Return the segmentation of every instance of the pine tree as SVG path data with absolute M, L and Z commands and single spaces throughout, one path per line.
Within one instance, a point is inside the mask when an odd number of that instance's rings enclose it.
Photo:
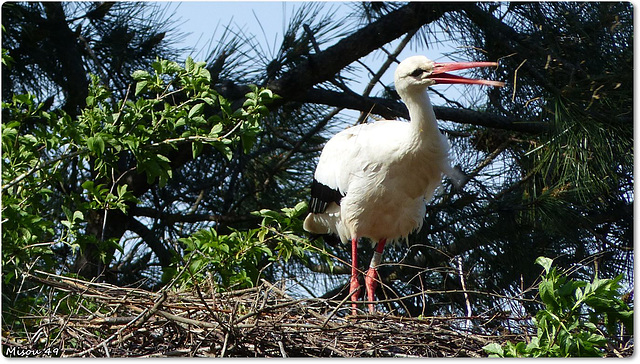
M 170 178 L 151 180 L 135 169 L 134 155 L 122 153 L 111 177 L 95 182 L 110 187 L 126 184 L 133 197 L 124 211 L 95 209 L 83 217 L 82 233 L 113 245 L 83 244 L 78 255 L 64 246 L 53 246 L 62 270 L 126 285 L 144 278 L 149 289 L 163 285 L 162 273 L 177 265 L 186 248 L 184 241 L 205 228 L 224 234 L 255 229 L 263 219 L 253 211 L 291 207 L 306 199 L 314 165 L 323 143 L 336 131 L 357 122 L 347 110 L 361 112 L 360 122 L 380 118 L 407 118 L 406 110 L 389 84 L 377 95 L 370 88 L 355 93 L 355 71 L 364 71 L 373 86 L 383 72 L 392 70 L 399 54 L 408 49 L 428 55 L 430 45 L 447 40 L 458 46 L 448 57 L 452 59 L 500 61 L 489 77 L 508 82 L 504 89 L 460 90 L 464 97 L 454 100 L 444 97 L 434 110 L 453 146 L 454 163 L 468 176 L 463 188 L 454 188 L 448 180 L 428 206 L 423 229 L 409 237 L 408 246 L 388 247 L 385 260 L 402 264 L 385 264 L 379 269 L 386 295 L 408 297 L 388 307 L 408 315 L 466 314 L 469 302 L 475 312 L 495 312 L 506 309 L 492 293 L 510 296 L 525 295 L 540 273 L 534 262 L 538 256 L 554 257 L 561 266 L 584 265 L 574 274 L 587 277 L 597 269 L 601 277 L 613 277 L 624 271 L 632 282 L 633 124 L 633 23 L 630 3 L 358 3 L 340 19 L 319 4 L 305 4 L 296 10 L 275 54 L 266 53 L 254 37 L 228 25 L 205 61 L 212 88 L 228 101 L 231 113 L 242 106 L 254 83 L 278 95 L 255 128 L 238 122 L 239 140 L 227 146 L 190 142 L 165 151 L 171 171 Z M 166 12 L 144 23 L 131 20 L 146 8 L 139 3 L 5 3 L 3 13 L 3 100 L 29 91 L 51 111 L 61 109 L 74 118 L 86 107 L 91 72 L 114 94 L 113 103 L 139 98 L 132 74 L 139 69 L 149 71 L 156 57 L 176 60 L 178 51 L 170 42 L 177 35 Z M 270 280 L 311 276 L 312 285 L 303 284 L 310 294 L 327 297 L 344 295 L 349 250 L 340 245 L 322 247 L 335 258 L 329 261 L 311 251 L 295 256 L 286 264 L 275 264 L 265 252 L 254 267 Z M 45 207 L 53 210 L 52 225 L 66 219 L 57 208 L 75 193 L 82 192 L 81 165 L 73 161 Z M 376 71 L 358 60 L 370 54 L 385 61 Z M 211 120 L 227 111 L 204 106 L 203 120 Z M 172 93 L 171 107 L 189 101 L 186 93 Z M 38 119 L 27 119 L 20 133 L 27 133 Z M 470 295 L 460 293 L 463 281 Z

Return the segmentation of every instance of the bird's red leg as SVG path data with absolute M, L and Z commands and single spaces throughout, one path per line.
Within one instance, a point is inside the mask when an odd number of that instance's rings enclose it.
M 365 279 L 365 285 L 367 293 L 367 300 L 371 302 L 375 300 L 375 291 L 377 287 L 379 279 L 378 280 L 377 266 L 379 265 L 386 242 L 386 239 L 381 239 L 378 243 L 371 262 L 369 270 L 367 272 Z M 370 313 L 375 313 L 375 307 L 373 303 L 369 303 L 368 305 Z
M 358 280 L 358 273 L 357 266 L 358 268 L 357 251 L 357 239 L 352 237 L 352 269 L 350 285 L 350 293 L 352 294 L 351 299 L 353 301 L 352 306 L 352 315 L 356 316 L 357 312 L 356 310 L 357 306 L 356 300 L 358 302 L 359 296 L 360 286 Z

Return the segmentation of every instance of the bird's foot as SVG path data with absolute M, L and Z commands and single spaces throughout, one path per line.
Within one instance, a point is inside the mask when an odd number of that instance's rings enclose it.
M 352 315 L 356 316 L 357 312 L 357 303 L 355 303 L 359 300 L 360 290 L 360 284 L 359 284 L 357 276 L 351 278 L 350 285 L 350 289 L 352 304 Z
M 367 300 L 371 302 L 375 301 L 376 297 L 375 298 L 375 293 L 378 283 L 378 279 L 379 281 L 377 270 L 374 268 L 370 268 L 366 274 L 365 281 L 365 285 L 367 293 Z M 375 307 L 373 303 L 369 303 L 368 306 L 370 313 L 375 313 Z

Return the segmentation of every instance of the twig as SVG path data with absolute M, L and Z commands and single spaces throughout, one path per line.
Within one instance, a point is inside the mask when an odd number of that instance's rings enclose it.
M 170 320 L 182 323 L 193 326 L 207 328 L 216 329 L 220 327 L 220 324 L 215 324 L 208 322 L 192 319 L 172 314 L 168 312 L 161 310 L 157 310 L 156 313 Z M 130 308 L 135 311 L 140 312 L 146 311 L 135 306 L 131 306 Z
M 280 351 L 281 354 L 283 358 L 287 358 L 288 356 L 285 351 L 283 343 L 281 340 L 278 340 L 278 344 Z
M 351 296 L 351 291 L 336 307 L 330 314 L 323 323 L 321 327 L 325 327 L 329 321 L 336 313 L 342 306 L 343 304 L 349 300 Z
M 526 63 L 527 59 L 524 59 L 516 69 L 515 68 L 514 75 L 514 81 L 512 98 L 512 102 L 514 102 L 516 93 L 517 85 L 517 75 L 520 68 Z
M 312 48 L 313 47 L 316 54 L 321 52 L 321 51 L 313 33 L 309 25 L 305 23 L 304 25 L 303 23 L 303 28 L 307 34 L 312 44 Z
M 398 62 L 397 57 L 404 49 L 415 34 L 419 30 L 415 28 L 415 30 L 408 32 L 398 45 L 395 50 L 391 53 L 385 51 L 387 54 L 387 58 L 376 73 L 373 76 L 363 91 L 362 96 L 369 96 L 372 90 L 376 83 L 380 83 L 383 88 L 387 89 L 387 86 L 383 84 L 380 80 L 381 78 L 391 65 L 394 62 Z M 357 125 L 364 122 L 375 106 L 374 104 L 368 113 L 361 112 L 358 119 L 354 125 Z
M 458 256 L 456 259 L 457 263 L 458 274 L 460 279 L 462 289 L 463 289 L 467 314 L 468 318 L 472 316 L 472 311 L 468 293 L 466 291 L 466 287 L 462 265 L 462 257 Z M 469 330 L 471 326 L 471 320 L 467 319 L 465 322 L 465 330 Z
M 153 357 L 162 356 L 239 357 L 257 356 L 266 357 L 366 357 L 487 356 L 481 348 L 489 342 L 509 340 L 526 340 L 527 334 L 507 334 L 493 335 L 495 328 L 516 321 L 524 333 L 529 332 L 531 317 L 513 317 L 508 313 L 456 316 L 432 316 L 416 318 L 387 315 L 359 315 L 350 320 L 334 317 L 345 301 L 327 317 L 324 312 L 327 305 L 337 302 L 325 299 L 292 299 L 278 286 L 265 281 L 251 289 L 215 295 L 219 305 L 213 313 L 205 307 L 212 301 L 205 301 L 194 291 L 168 293 L 165 289 L 159 293 L 120 287 L 98 282 L 85 282 L 75 278 L 38 274 L 41 287 L 50 287 L 52 296 L 55 292 L 69 292 L 70 297 L 80 296 L 76 308 L 69 314 L 57 314 L 58 308 L 53 308 L 53 313 L 21 317 L 23 322 L 36 322 L 37 326 L 24 324 L 26 342 L 3 340 L 3 345 L 13 347 L 33 347 L 37 341 L 49 337 L 46 346 L 63 348 L 61 356 L 104 356 L 115 357 L 136 356 Z M 419 293 L 423 295 L 453 293 L 470 295 L 472 291 L 463 289 L 448 291 L 426 291 Z M 631 350 L 609 347 L 606 352 L 611 356 L 630 356 Z M 477 320 L 483 324 L 473 327 L 474 333 L 460 328 L 465 320 Z M 222 321 L 227 322 L 230 327 L 227 331 L 213 319 L 214 313 Z M 459 263 L 455 272 L 465 274 Z M 79 342 L 80 346 L 69 345 L 72 341 Z M 252 316 L 260 319 L 249 320 Z
M 105 346 L 112 340 L 121 335 L 123 331 L 130 327 L 134 326 L 138 326 L 147 321 L 159 308 L 166 299 L 167 295 L 165 291 L 163 291 L 161 296 L 156 301 L 153 307 L 145 310 L 138 315 L 135 320 L 133 320 L 103 341 L 99 344 L 95 346 L 71 356 L 76 357 L 82 357 L 94 351 L 100 347 Z M 118 343 L 122 341 L 119 340 Z
M 224 337 L 224 341 L 222 349 L 220 356 L 222 358 L 224 357 L 227 349 L 227 347 L 229 336 L 229 332 L 226 332 Z
M 208 137 L 196 135 L 196 136 L 183 137 L 170 139 L 166 139 L 158 142 L 153 143 L 148 145 L 149 148 L 152 148 L 167 144 L 184 142 L 201 141 L 207 143 L 211 143 L 220 141 L 220 140 L 225 137 L 219 138 L 218 137 L 214 138 Z
M 375 84 L 375 83 L 380 82 L 380 79 L 382 76 L 394 62 L 398 62 L 397 57 L 406 47 L 414 35 L 418 32 L 418 28 L 407 33 L 392 53 L 387 53 L 387 58 L 376 74 L 374 74 L 372 78 L 367 85 L 362 95 L 369 95 Z M 386 88 L 386 85 L 382 84 L 382 86 Z
M 62 160 L 75 157 L 88 150 L 86 148 L 82 148 L 74 152 L 62 155 L 58 157 L 43 163 L 39 163 L 35 166 L 30 169 L 19 176 L 15 178 L 6 184 L 2 186 L 2 192 L 5 192 L 9 188 L 13 186 L 21 181 L 25 178 L 40 170 L 45 168 L 52 164 L 56 163 Z

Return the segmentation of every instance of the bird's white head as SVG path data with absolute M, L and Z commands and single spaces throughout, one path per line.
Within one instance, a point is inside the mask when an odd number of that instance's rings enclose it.
M 427 87 L 436 84 L 471 84 L 493 86 L 500 87 L 504 86 L 504 82 L 485 80 L 471 79 L 446 73 L 446 72 L 470 68 L 481 67 L 493 67 L 497 66 L 497 62 L 451 62 L 441 63 L 433 61 L 424 56 L 413 56 L 406 59 L 399 64 L 394 75 L 396 90 L 402 97 L 405 94 L 423 90 Z

